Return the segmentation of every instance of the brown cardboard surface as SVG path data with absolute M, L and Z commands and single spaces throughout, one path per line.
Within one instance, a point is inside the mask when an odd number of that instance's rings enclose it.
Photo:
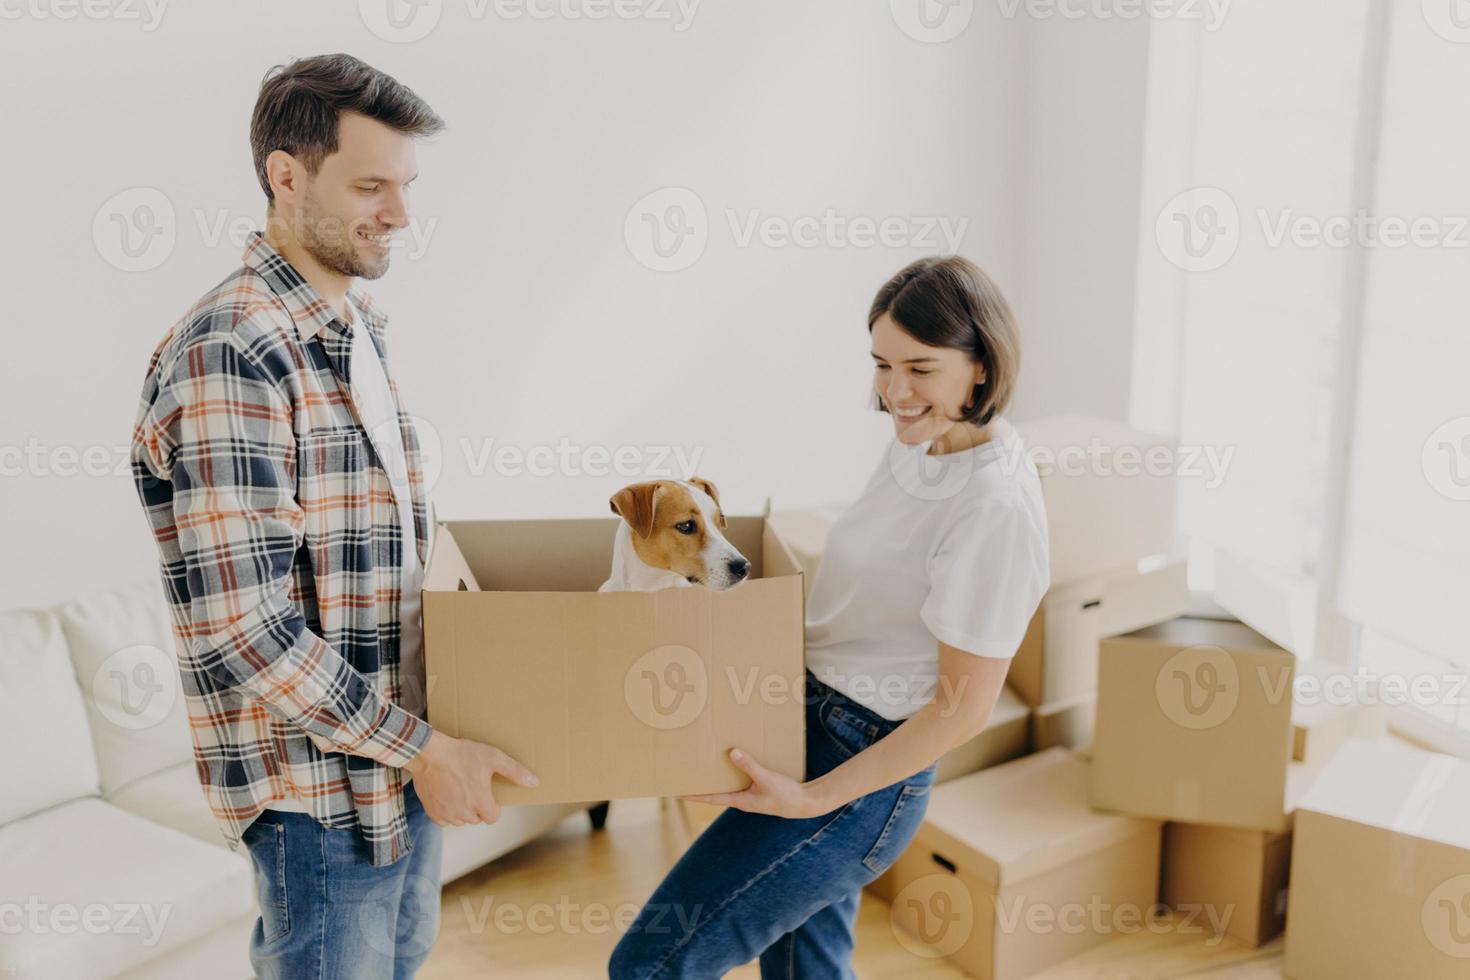
M 939 952 L 976 977 L 1018 980 L 1114 937 L 1126 928 L 1130 909 L 1137 929 L 1157 899 L 1161 827 L 1155 820 L 1097 813 L 1088 807 L 1086 763 L 1060 747 L 987 770 L 935 789 L 924 825 L 892 870 L 891 913 L 895 924 L 921 944 L 930 956 Z M 1092 909 L 1104 910 L 1099 928 Z
M 1344 977 L 1401 977 L 1416 980 L 1461 980 L 1470 974 L 1470 819 L 1470 763 L 1386 741 L 1347 740 L 1304 796 L 1296 816 L 1284 972 L 1294 980 L 1337 980 Z
M 938 842 L 973 852 L 972 874 L 998 885 L 1021 881 L 1072 860 L 1076 855 L 1104 848 L 1122 839 L 1160 827 L 1159 822 L 1148 818 L 1097 811 L 1088 804 L 1088 762 L 1064 748 L 1053 748 L 976 773 L 934 788 L 925 820 Z
M 1056 746 L 1070 748 L 1081 756 L 1090 758 L 1096 723 L 1097 699 L 1095 694 L 1089 694 L 1066 701 L 1044 704 L 1033 711 L 1031 751 L 1038 752 Z
M 1172 820 L 1275 831 L 1285 830 L 1285 794 L 1291 743 L 1292 680 L 1295 657 L 1240 623 L 1182 618 L 1102 642 L 1096 731 L 1092 751 L 1091 801 L 1097 807 Z
M 1291 834 L 1255 831 L 1171 822 L 1165 825 L 1160 900 L 1192 918 L 1192 925 L 1209 930 L 1222 928 L 1224 934 L 1255 948 L 1280 934 L 1285 925 Z
M 1187 609 L 1189 602 L 1185 559 L 1157 557 L 1051 588 L 1044 597 L 1020 645 L 1008 677 L 1026 703 L 1034 707 L 1053 702 L 1063 702 L 1094 693 L 1097 688 L 1097 661 L 1100 639 L 1176 618 Z
M 748 781 L 725 757 L 737 744 L 771 767 L 799 779 L 804 776 L 804 641 L 802 578 L 794 560 L 762 517 L 732 517 L 726 535 L 751 561 L 753 579 L 725 593 L 693 588 L 646 593 L 597 593 L 609 570 L 617 519 L 453 522 L 440 524 L 423 594 L 430 723 L 438 730 L 497 746 L 535 771 L 541 785 L 527 789 L 496 779 L 497 799 L 506 804 L 552 803 L 727 791 L 742 788 Z

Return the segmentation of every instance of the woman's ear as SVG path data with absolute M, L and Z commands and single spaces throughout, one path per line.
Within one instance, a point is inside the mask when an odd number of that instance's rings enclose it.
M 611 511 L 621 517 L 640 538 L 648 538 L 653 531 L 656 508 L 656 498 L 660 485 L 660 481 L 652 481 L 627 486 L 616 493 L 609 501 Z

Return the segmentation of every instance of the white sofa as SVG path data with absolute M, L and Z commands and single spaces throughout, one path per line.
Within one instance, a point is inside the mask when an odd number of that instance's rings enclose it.
M 257 913 L 251 867 L 244 850 L 229 850 L 197 783 L 164 597 L 159 583 L 148 582 L 70 602 L 55 609 L 0 613 L 0 740 L 6 754 L 0 805 L 0 978 L 179 977 L 249 978 L 248 941 Z M 498 824 L 445 829 L 443 872 L 446 883 L 527 842 L 581 807 L 561 806 L 507 808 Z

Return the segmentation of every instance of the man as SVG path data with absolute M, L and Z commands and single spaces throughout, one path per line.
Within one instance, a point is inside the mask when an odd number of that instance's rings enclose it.
M 409 88 L 354 58 L 341 54 L 302 59 L 266 75 L 250 124 L 255 170 L 268 202 L 265 234 L 251 234 L 241 267 L 208 293 L 171 329 L 152 356 L 132 441 L 133 475 L 156 540 L 181 652 L 181 670 L 203 790 L 232 848 L 244 842 L 254 863 L 261 914 L 251 939 L 251 958 L 259 977 L 408 977 L 422 964 L 437 933 L 442 825 L 496 821 L 492 774 L 534 786 L 533 774 L 495 748 L 433 732 L 426 722 L 419 593 L 431 532 L 418 443 L 386 365 L 386 318 L 352 283 L 387 272 L 392 235 L 408 225 L 407 189 L 417 175 L 415 140 L 442 130 L 443 122 Z

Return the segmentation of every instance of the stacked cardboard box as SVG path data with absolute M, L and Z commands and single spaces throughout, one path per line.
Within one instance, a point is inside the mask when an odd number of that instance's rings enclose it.
M 1088 763 L 1071 751 L 1058 747 L 951 781 L 932 790 L 926 818 L 915 839 L 893 867 L 890 915 L 900 942 L 918 957 L 944 956 L 972 975 L 989 980 L 1026 977 L 1119 935 L 1145 928 L 1157 900 L 1161 825 L 1157 820 L 1095 811 L 1087 804 Z
M 1293 817 L 1297 800 L 1351 734 L 1378 735 L 1383 718 L 1351 702 L 1336 702 L 1321 695 L 1330 672 L 1314 665 L 1302 674 L 1319 682 L 1316 686 L 1297 684 L 1298 661 L 1288 652 L 1240 623 L 1182 619 L 1103 642 L 1099 716 L 1093 759 L 1092 803 L 1107 809 L 1164 818 L 1163 901 L 1252 947 L 1279 935 L 1285 922 Z
M 1285 955 L 1285 974 L 1293 980 L 1338 980 L 1355 977 L 1461 980 L 1470 975 L 1470 764 L 1453 757 L 1419 750 L 1387 740 L 1371 741 L 1352 738 L 1340 749 L 1302 799 L 1296 818 Z
M 1017 653 L 1008 680 L 1033 710 L 1032 751 L 1061 744 L 1086 753 L 1095 723 L 1100 641 L 1185 614 L 1190 600 L 1182 548 L 1174 537 L 1176 482 L 1171 466 L 1158 464 L 1173 457 L 1173 440 L 1105 420 L 1066 416 L 1020 426 L 1036 466 L 1046 504 L 1051 544 L 1051 589 L 1044 598 Z
M 1190 600 L 1184 558 L 1159 555 L 1138 560 L 1125 567 L 1052 586 L 1034 616 L 1008 674 L 1008 681 L 1036 713 L 1032 749 L 1037 750 L 1060 744 L 1086 752 L 1095 720 L 1100 643 L 1103 639 L 1176 618 L 1186 611 Z

